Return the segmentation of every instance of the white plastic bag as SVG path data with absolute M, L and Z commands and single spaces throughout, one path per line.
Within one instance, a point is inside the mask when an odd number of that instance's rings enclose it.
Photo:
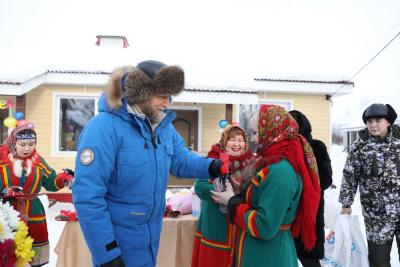
M 337 218 L 341 211 L 341 205 L 338 201 L 338 197 L 339 193 L 336 189 L 332 189 L 330 188 L 324 191 L 324 204 L 325 202 L 324 209 L 324 216 L 325 226 L 329 228 L 333 228 L 335 224 Z
M 331 232 L 327 237 L 325 243 L 325 258 L 321 261 L 325 266 L 348 267 L 367 267 L 369 266 L 366 248 L 360 228 L 358 217 L 357 215 L 346 215 L 342 214 L 337 217 L 336 222 Z
M 193 195 L 192 204 L 192 215 L 197 218 L 201 217 L 200 216 L 201 210 L 201 199 L 195 194 Z
M 363 235 L 360 229 L 359 217 L 355 215 L 347 215 L 349 216 L 351 221 L 350 228 L 350 233 L 352 241 L 351 264 L 352 267 L 368 267 L 369 265 L 367 250 L 364 241 Z

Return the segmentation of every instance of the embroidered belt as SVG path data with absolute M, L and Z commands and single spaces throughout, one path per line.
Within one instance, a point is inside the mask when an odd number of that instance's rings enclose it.
M 291 224 L 282 224 L 279 229 L 282 231 L 286 231 L 291 229 Z

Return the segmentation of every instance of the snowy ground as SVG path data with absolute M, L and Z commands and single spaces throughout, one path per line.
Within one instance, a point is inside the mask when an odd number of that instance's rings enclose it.
M 340 206 L 337 201 L 340 187 L 342 171 L 346 157 L 346 153 L 343 152 L 343 147 L 339 146 L 331 146 L 330 154 L 332 161 L 332 165 L 334 172 L 333 183 L 338 187 L 335 189 L 329 189 L 325 191 L 325 199 L 326 205 L 325 211 L 328 224 L 334 215 L 340 213 Z M 61 209 L 66 209 L 73 210 L 72 204 L 66 203 L 57 203 L 47 211 L 46 211 L 48 223 L 50 243 L 51 250 L 49 267 L 56 267 L 57 256 L 53 251 L 61 234 L 65 223 L 54 220 L 54 217 L 59 214 Z M 358 192 L 356 198 L 356 199 L 352 207 L 354 215 L 360 215 L 360 226 L 365 238 L 365 227 L 363 221 Z M 391 261 L 392 267 L 400 267 L 399 258 L 395 241 L 394 241 L 391 254 Z M 43 201 L 48 202 L 45 198 Z

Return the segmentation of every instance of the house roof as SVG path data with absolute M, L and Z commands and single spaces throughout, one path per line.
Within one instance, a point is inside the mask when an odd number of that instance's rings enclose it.
M 345 94 L 351 92 L 354 83 L 347 83 L 337 79 L 327 79 L 326 81 L 309 79 L 295 79 L 263 77 L 254 78 L 248 69 L 235 66 L 227 66 L 222 64 L 197 64 L 178 60 L 177 65 L 182 66 L 185 71 L 185 88 L 183 94 L 176 98 L 184 102 L 229 103 L 243 103 L 252 104 L 258 102 L 258 92 L 266 92 L 318 94 L 331 94 L 341 86 L 340 93 Z M 126 65 L 134 65 L 142 60 L 152 58 L 149 51 L 144 50 L 111 46 L 102 46 L 91 45 L 91 46 L 79 48 L 75 50 L 71 49 L 67 51 L 61 50 L 41 61 L 35 60 L 41 67 L 31 71 L 27 65 L 25 70 L 18 69 L 12 73 L 6 67 L 0 72 L 0 94 L 7 95 L 22 95 L 43 84 L 102 86 L 107 83 L 109 75 L 115 67 Z M 164 62 L 172 62 L 177 59 L 172 56 L 158 59 Z M 121 38 L 124 36 L 113 36 L 99 35 L 98 38 L 110 37 Z M 7 71 L 12 74 L 7 76 Z
M 340 78 L 334 79 L 321 79 L 321 77 L 307 77 L 307 79 L 295 78 L 291 77 L 279 78 L 255 78 L 255 81 L 257 81 L 257 89 L 264 92 L 271 93 L 292 93 L 315 94 L 324 94 L 328 96 L 339 96 L 349 94 L 353 91 L 354 83 L 345 80 Z
M 0 81 L 0 95 L 21 95 L 30 91 L 43 84 L 71 85 L 76 86 L 82 85 L 89 86 L 104 86 L 107 82 L 111 72 L 107 71 L 66 70 L 48 70 L 38 75 L 34 76 L 21 81 Z M 218 85 L 212 86 L 199 85 L 195 82 L 190 82 L 190 74 L 189 77 L 189 83 L 181 94 L 173 99 L 177 102 L 217 103 L 248 104 L 257 103 L 258 99 L 257 92 L 254 86 L 222 86 Z

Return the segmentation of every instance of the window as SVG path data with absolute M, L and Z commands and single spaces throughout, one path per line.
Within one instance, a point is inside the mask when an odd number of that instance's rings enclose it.
M 239 122 L 240 126 L 244 128 L 245 129 L 249 139 L 251 138 L 252 134 L 252 130 L 250 126 L 250 119 L 253 114 L 258 110 L 258 106 L 261 104 L 272 104 L 281 106 L 287 110 L 288 111 L 292 110 L 292 108 L 293 104 L 291 100 L 265 99 L 260 99 L 258 104 L 240 104 L 238 109 L 237 110 L 237 121 Z M 254 151 L 256 150 L 255 145 L 251 141 L 249 147 Z
M 74 95 L 69 96 L 67 95 L 56 95 L 55 106 L 56 121 L 55 142 L 55 154 L 59 154 L 64 155 L 72 152 L 76 152 L 80 134 L 86 124 L 97 112 L 97 104 L 98 96 L 92 96 L 84 95 L 80 96 Z

